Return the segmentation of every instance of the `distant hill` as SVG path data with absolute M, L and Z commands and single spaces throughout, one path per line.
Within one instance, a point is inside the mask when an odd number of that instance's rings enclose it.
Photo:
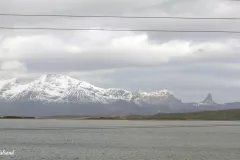
M 181 113 L 163 114 L 158 114 L 150 116 L 127 116 L 126 119 L 133 120 L 240 120 L 240 109 L 232 109 L 234 110 L 229 110 L 211 111 L 206 111 L 190 113 Z

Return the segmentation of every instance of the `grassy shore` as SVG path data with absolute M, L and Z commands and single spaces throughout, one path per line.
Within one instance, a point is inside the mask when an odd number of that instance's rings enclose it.
M 35 119 L 35 117 L 28 117 L 14 116 L 1 116 L 0 119 Z
M 140 115 L 127 116 L 121 117 L 123 116 L 109 117 L 91 117 L 86 119 L 105 120 L 240 120 L 240 109 L 235 109 L 237 110 L 230 110 L 212 111 L 208 111 L 189 113 L 181 113 L 163 114 L 159 114 L 147 116 L 138 116 Z
M 230 110 L 212 111 L 208 111 L 189 113 L 183 113 L 165 114 L 158 114 L 150 116 L 128 116 L 127 119 L 141 119 L 164 120 L 240 120 L 240 109 L 236 110 Z
M 165 113 L 153 115 L 143 116 L 138 115 L 124 116 L 70 116 L 61 116 L 41 117 L 30 117 L 10 116 L 4 116 L 0 117 L 0 119 L 54 119 L 83 120 L 230 120 L 234 121 L 236 120 L 240 120 L 240 109 L 233 109 L 235 110 L 231 110 L 211 111 L 207 111 L 188 113 L 175 113 L 167 114 Z

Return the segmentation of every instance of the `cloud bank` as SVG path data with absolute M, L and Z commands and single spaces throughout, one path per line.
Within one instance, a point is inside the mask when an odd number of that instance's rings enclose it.
M 240 39 L 238 34 L 202 33 L 168 33 L 146 32 L 113 32 L 91 31 L 38 31 L 0 30 L 0 78 L 6 78 L 19 77 L 25 80 L 32 79 L 43 74 L 53 72 L 66 74 L 102 87 L 120 87 L 134 91 L 139 89 L 149 91 L 161 89 L 168 89 L 172 91 L 179 97 L 186 101 L 200 101 L 208 92 L 212 92 L 217 102 L 240 101 L 238 96 L 240 92 L 239 74 L 240 68 Z M 210 1 L 204 0 L 187 0 L 183 2 L 175 0 L 154 0 L 137 2 L 132 0 L 113 1 L 105 0 L 95 1 L 91 0 L 75 1 L 71 0 L 67 1 L 61 0 L 57 1 L 35 0 L 37 1 L 23 0 L 20 5 L 18 0 L 1 0 L 0 9 L 2 13 L 49 14 L 99 15 L 121 15 L 144 16 L 176 16 L 199 17 L 237 17 L 240 13 L 240 6 L 238 1 L 214 0 Z M 80 28 L 147 29 L 197 30 L 230 30 L 239 31 L 240 25 L 239 21 L 215 20 L 180 20 L 158 19 L 149 20 L 133 19 L 129 20 L 125 19 L 69 18 L 43 17 L 10 17 L 0 16 L 1 26 L 18 27 L 47 27 Z

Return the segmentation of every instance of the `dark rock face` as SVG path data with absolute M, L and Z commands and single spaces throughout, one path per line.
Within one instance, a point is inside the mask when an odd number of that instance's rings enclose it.
M 212 95 L 210 92 L 205 99 L 203 100 L 205 101 L 200 102 L 203 104 L 214 105 L 218 104 L 217 103 L 213 101 Z

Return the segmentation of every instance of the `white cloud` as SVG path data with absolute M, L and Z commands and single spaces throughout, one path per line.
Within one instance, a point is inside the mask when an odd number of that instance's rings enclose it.
M 52 57 L 56 57 L 61 56 L 61 53 L 69 54 L 79 52 L 81 52 L 81 48 L 77 47 L 78 46 L 69 45 L 65 43 L 60 39 L 54 36 L 48 35 L 32 35 L 28 36 L 20 36 L 7 38 L 1 43 L 0 48 L 0 59 L 34 59 Z
M 210 90 L 219 90 L 219 100 L 230 98 L 229 92 L 233 91 L 236 93 L 234 99 L 238 99 L 239 91 L 239 85 L 238 80 L 240 56 L 240 40 L 238 34 L 200 33 L 168 33 L 146 32 L 111 32 L 89 31 L 38 31 L 20 30 L 9 31 L 5 30 L 0 32 L 0 68 L 6 69 L 0 71 L 0 77 L 10 78 L 19 76 L 28 79 L 27 77 L 33 77 L 50 72 L 59 72 L 77 77 L 81 80 L 85 80 L 97 85 L 135 89 L 139 87 L 144 87 L 151 90 L 169 87 L 173 91 L 177 90 L 180 96 L 185 95 L 184 100 L 200 91 L 203 96 Z M 167 16 L 208 17 L 238 17 L 240 14 L 240 6 L 238 1 L 216 0 L 188 0 L 184 1 L 174 0 L 162 0 L 140 1 L 136 4 L 136 0 L 120 0 L 116 1 L 108 0 L 83 0 L 79 1 L 73 0 L 60 0 L 56 1 L 38 0 L 33 1 L 25 0 L 21 1 L 21 5 L 15 5 L 19 3 L 17 0 L 0 0 L 0 11 L 7 12 L 11 10 L 17 13 L 37 13 L 60 14 L 87 15 L 102 15 Z M 192 30 L 230 30 L 237 31 L 240 27 L 239 21 L 214 20 L 189 20 L 149 19 L 145 20 L 139 19 L 119 19 L 77 18 L 35 17 L 25 17 L 20 18 L 12 17 L 1 17 L 3 26 L 16 27 L 50 27 L 73 28 L 84 28 L 147 29 Z M 57 3 L 58 7 L 54 9 L 52 7 Z M 46 7 L 46 2 L 51 4 Z
M 89 66 L 100 65 L 97 67 L 108 66 L 108 64 L 118 64 L 119 67 L 156 65 L 178 60 L 187 60 L 189 61 L 199 59 L 223 59 L 227 57 L 239 57 L 240 42 L 236 39 L 226 39 L 225 41 L 205 42 L 197 42 L 182 40 L 174 40 L 162 43 L 150 41 L 149 36 L 145 34 L 137 35 L 139 34 L 128 33 L 126 36 L 122 35 L 118 37 L 110 36 L 102 42 L 96 41 L 94 36 L 88 37 L 88 45 L 86 45 L 85 41 L 80 41 L 73 43 L 72 41 L 66 42 L 54 36 L 41 35 L 29 36 L 24 36 L 12 38 L 8 38 L 3 41 L 0 46 L 0 60 L 10 60 L 29 61 L 33 60 L 37 62 L 38 60 L 42 62 L 46 60 L 47 62 L 50 58 L 54 63 L 58 61 L 64 64 L 71 64 L 71 61 L 75 61 L 78 60 L 80 67 L 83 63 L 85 67 Z
M 26 66 L 24 65 L 25 64 L 18 61 L 14 60 L 12 61 L 6 61 L 1 64 L 1 70 L 8 71 L 15 71 L 13 70 L 18 71 L 24 71 L 26 70 Z

